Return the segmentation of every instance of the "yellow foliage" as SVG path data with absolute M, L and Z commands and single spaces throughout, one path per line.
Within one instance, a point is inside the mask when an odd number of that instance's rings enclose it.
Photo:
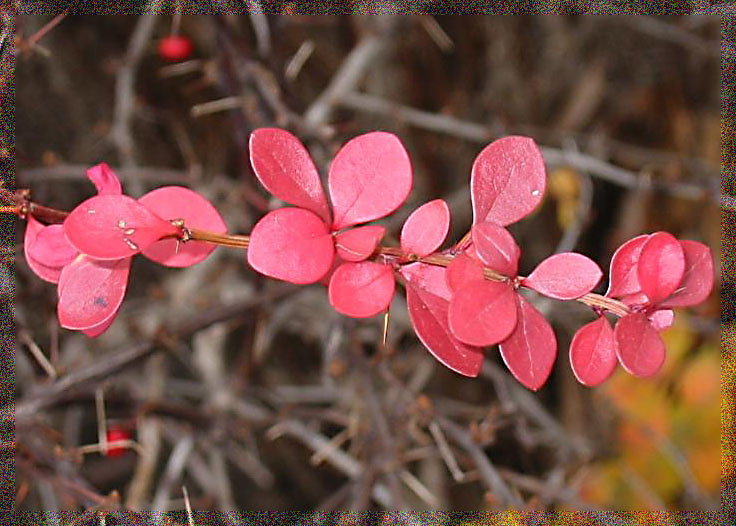
M 643 501 L 641 492 L 635 488 L 638 483 L 644 484 L 665 503 L 670 504 L 678 497 L 682 489 L 681 476 L 671 450 L 672 446 L 687 459 L 690 469 L 703 489 L 714 494 L 718 491 L 722 468 L 735 469 L 736 449 L 734 439 L 724 437 L 722 444 L 722 466 L 718 461 L 719 419 L 717 413 L 719 391 L 717 382 L 720 366 L 718 349 L 714 345 L 706 343 L 691 355 L 700 338 L 687 315 L 680 311 L 675 318 L 675 325 L 663 333 L 668 355 L 665 366 L 659 374 L 650 379 L 636 378 L 619 370 L 600 391 L 620 413 L 617 441 L 619 452 L 615 458 L 596 464 L 585 478 L 581 497 L 603 508 L 613 505 L 625 509 L 635 509 L 652 505 Z M 736 361 L 731 361 L 724 369 L 721 379 L 726 396 L 722 400 L 723 425 L 730 427 L 735 400 L 733 379 L 736 375 Z M 736 342 L 736 333 L 726 337 L 728 344 Z M 648 517 L 646 524 L 657 524 L 656 518 Z
M 560 228 L 564 229 L 568 227 L 575 219 L 580 190 L 579 177 L 576 172 L 568 168 L 559 168 L 554 170 L 548 175 L 547 184 L 547 192 L 557 203 L 557 218 Z
M 712 406 L 719 396 L 720 359 L 719 361 L 715 350 L 712 352 L 705 352 L 688 363 L 678 383 L 678 390 L 684 404 L 688 406 Z

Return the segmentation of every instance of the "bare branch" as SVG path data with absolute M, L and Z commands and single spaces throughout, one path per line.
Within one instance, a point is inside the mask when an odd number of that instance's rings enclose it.
M 472 438 L 469 432 L 448 419 L 440 416 L 437 421 L 444 430 L 453 440 L 469 454 L 477 466 L 482 480 L 484 481 L 488 489 L 505 504 L 520 508 L 523 504 L 520 498 L 512 492 L 491 462 L 481 448 Z
M 504 134 L 504 130 L 495 130 L 479 124 L 452 117 L 423 111 L 391 102 L 379 97 L 352 92 L 343 96 L 334 103 L 355 110 L 384 115 L 415 126 L 479 143 L 485 143 Z M 626 188 L 637 188 L 641 183 L 637 173 L 616 166 L 587 154 L 550 147 L 540 146 L 546 162 L 552 165 L 568 165 L 601 179 Z M 716 193 L 700 184 L 673 182 L 654 182 L 654 187 L 681 198 L 697 200 L 710 196 L 715 200 Z
M 350 92 L 356 89 L 361 79 L 383 50 L 386 41 L 379 35 L 366 35 L 346 58 L 323 93 L 313 102 L 304 115 L 304 119 L 307 124 L 315 128 L 324 123 L 328 120 L 334 106 Z

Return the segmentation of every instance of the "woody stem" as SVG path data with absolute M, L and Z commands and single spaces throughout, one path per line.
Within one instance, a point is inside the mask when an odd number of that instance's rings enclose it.
M 245 235 L 223 234 L 219 234 L 201 230 L 193 229 L 188 229 L 189 239 L 199 241 L 206 242 L 218 245 L 239 248 L 247 248 L 249 244 L 249 236 Z
M 28 197 L 28 193 L 24 191 L 11 192 L 0 187 L 0 201 L 10 204 L 15 206 L 0 207 L 0 213 L 11 213 L 24 219 L 29 214 L 42 221 L 49 223 L 62 223 L 69 213 L 64 211 L 43 206 L 33 202 Z M 246 235 L 224 234 L 195 229 L 191 229 L 184 226 L 180 230 L 179 236 L 184 242 L 192 240 L 236 248 L 248 248 L 250 237 Z M 435 253 L 425 256 L 419 256 L 405 252 L 397 247 L 388 247 L 380 246 L 375 251 L 376 255 L 391 259 L 394 263 L 401 265 L 417 262 L 438 266 L 447 267 L 454 258 L 445 254 Z M 620 301 L 594 293 L 588 293 L 575 300 L 591 307 L 606 310 L 620 317 L 629 313 L 628 307 Z M 484 277 L 489 280 L 503 282 L 509 282 L 513 279 L 488 268 L 484 268 Z M 460 247 L 464 240 L 456 246 Z
M 378 254 L 395 258 L 395 262 L 399 264 L 405 264 L 413 262 L 421 262 L 427 264 L 447 267 L 454 258 L 437 253 L 422 257 L 404 253 L 401 249 L 394 247 L 378 247 Z M 576 300 L 588 306 L 606 310 L 620 317 L 629 313 L 628 307 L 620 301 L 594 293 L 588 293 L 576 299 Z M 492 281 L 507 282 L 512 281 L 509 277 L 499 273 L 489 268 L 484 268 L 484 277 Z M 519 280 L 525 279 L 520 276 Z

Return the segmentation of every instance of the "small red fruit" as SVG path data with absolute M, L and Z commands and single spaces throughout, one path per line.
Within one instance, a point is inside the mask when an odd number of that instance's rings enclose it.
M 162 59 L 169 62 L 178 62 L 187 59 L 192 53 L 193 49 L 193 45 L 191 41 L 188 37 L 181 35 L 170 35 L 165 37 L 159 42 L 158 51 L 159 54 Z
M 106 435 L 108 444 L 131 439 L 131 433 L 126 429 L 118 426 L 109 428 Z M 111 457 L 115 457 L 123 455 L 127 451 L 127 447 L 118 446 L 114 447 L 109 447 L 106 454 Z

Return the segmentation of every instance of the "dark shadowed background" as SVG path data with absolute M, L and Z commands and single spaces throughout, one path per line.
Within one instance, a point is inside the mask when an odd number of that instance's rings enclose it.
M 382 319 L 349 320 L 331 310 L 323 286 L 293 287 L 261 277 L 245 265 L 244 252 L 219 247 L 206 262 L 185 270 L 166 269 L 137 257 L 122 312 L 109 332 L 95 340 L 58 328 L 55 309 L 56 289 L 30 273 L 18 244 L 15 251 L 16 401 L 16 506 L 24 511 L 100 508 L 183 509 L 183 485 L 196 509 L 694 509 L 709 510 L 719 506 L 720 477 L 733 469 L 728 445 L 719 465 L 719 290 L 701 306 L 676 313 L 676 324 L 664 334 L 669 354 L 663 371 L 651 380 L 634 379 L 619 369 L 602 388 L 580 387 L 570 371 L 566 349 L 576 328 L 593 318 L 577 302 L 537 302 L 556 328 L 559 358 L 547 386 L 533 394 L 510 377 L 493 347 L 479 379 L 466 379 L 437 364 L 413 335 L 401 293 L 392 304 L 388 351 L 380 347 Z M 283 126 L 303 139 L 323 175 L 342 142 L 373 129 L 390 130 L 403 140 L 414 166 L 414 189 L 406 205 L 385 223 L 395 237 L 409 212 L 425 201 L 443 197 L 452 207 L 451 243 L 467 232 L 471 217 L 468 184 L 473 157 L 492 139 L 509 134 L 531 135 L 542 147 L 548 164 L 548 194 L 539 210 L 511 228 L 522 249 L 521 274 L 554 251 L 577 250 L 607 268 L 615 247 L 637 234 L 662 230 L 711 245 L 717 261 L 717 287 L 733 297 L 732 272 L 720 279 L 719 179 L 721 158 L 720 21 L 714 17 L 378 17 L 183 16 L 179 30 L 194 42 L 192 59 L 174 65 L 161 61 L 156 44 L 172 30 L 173 17 L 69 16 L 37 40 L 33 37 L 52 17 L 24 15 L 16 23 L 16 186 L 30 188 L 35 201 L 67 210 L 94 193 L 84 170 L 101 160 L 112 164 L 133 197 L 164 184 L 188 185 L 207 196 L 222 213 L 232 233 L 247 233 L 271 204 L 249 168 L 247 141 L 253 128 Z M 79 447 L 97 443 L 98 423 L 95 400 L 103 397 L 107 423 L 130 430 L 140 447 L 118 457 L 80 453 Z M 48 357 L 59 378 L 52 380 L 29 351 L 33 346 Z M 4 251 L 5 269 L 13 269 L 12 248 Z M 20 244 L 24 227 L 19 221 L 15 240 Z

